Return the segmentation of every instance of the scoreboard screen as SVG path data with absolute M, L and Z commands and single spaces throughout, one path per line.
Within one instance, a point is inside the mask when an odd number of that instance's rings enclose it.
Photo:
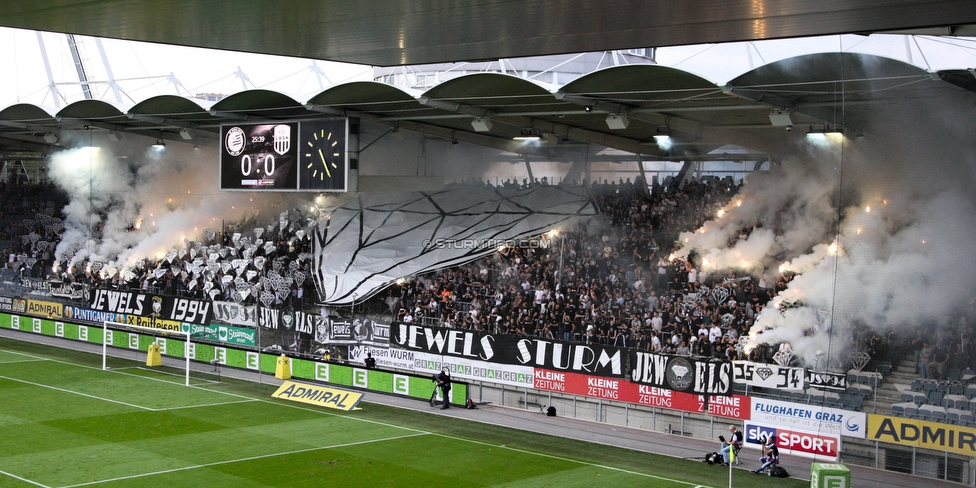
M 247 124 L 226 125 L 221 127 L 220 187 L 224 190 L 256 190 L 293 191 L 298 189 L 298 122 L 287 123 Z

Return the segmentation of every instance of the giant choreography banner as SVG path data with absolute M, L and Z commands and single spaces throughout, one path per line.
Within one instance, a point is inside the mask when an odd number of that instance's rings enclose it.
M 391 347 L 427 353 L 515 366 L 522 366 L 621 378 L 625 377 L 624 363 L 624 349 L 605 345 L 587 345 L 530 337 L 522 337 L 471 330 L 462 330 L 418 325 L 411 323 L 394 323 L 391 328 L 390 341 Z

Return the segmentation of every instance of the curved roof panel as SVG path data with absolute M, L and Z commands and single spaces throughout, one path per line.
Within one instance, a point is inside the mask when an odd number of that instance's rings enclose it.
M 50 113 L 41 107 L 31 104 L 26 104 L 22 103 L 9 106 L 0 111 L 0 120 L 28 122 L 41 121 L 54 121 L 54 115 Z
M 217 112 L 242 113 L 275 118 L 279 118 L 299 116 L 308 113 L 304 106 L 291 97 L 275 91 L 256 89 L 241 92 L 231 95 L 217 102 L 210 109 Z
M 129 109 L 128 113 L 133 114 L 140 114 L 179 117 L 191 116 L 196 117 L 205 115 L 209 115 L 206 109 L 192 100 L 184 97 L 173 95 L 162 95 L 145 99 Z
M 70 104 L 59 111 L 57 116 L 62 117 L 78 119 L 106 119 L 124 116 L 123 112 L 113 104 L 99 100 L 82 100 Z
M 419 108 L 416 98 L 410 94 L 396 87 L 382 83 L 370 81 L 361 81 L 341 84 L 330 88 L 314 96 L 305 103 L 309 104 L 341 110 L 346 108 L 359 111 L 380 111 L 397 112 Z
M 607 68 L 585 75 L 562 87 L 560 91 L 569 93 L 606 96 L 612 98 L 619 98 L 614 95 L 625 95 L 636 100 L 648 100 L 665 96 L 669 98 L 683 98 L 696 93 L 714 92 L 719 88 L 710 81 L 691 73 L 674 68 L 657 65 L 628 65 Z

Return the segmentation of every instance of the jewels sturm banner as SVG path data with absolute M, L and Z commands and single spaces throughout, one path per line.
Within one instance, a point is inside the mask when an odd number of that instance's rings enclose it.
M 531 338 L 489 333 L 482 331 L 453 329 L 418 325 L 411 323 L 394 323 L 391 329 L 390 343 L 391 347 L 499 364 L 584 373 L 593 375 L 624 378 L 624 349 L 605 345 L 588 345 L 536 338 Z

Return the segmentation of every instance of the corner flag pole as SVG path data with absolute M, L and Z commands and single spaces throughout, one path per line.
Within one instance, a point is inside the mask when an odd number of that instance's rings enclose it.
M 729 488 L 732 488 L 732 473 L 733 465 L 735 462 L 735 451 L 734 447 L 731 443 L 729 446 Z

